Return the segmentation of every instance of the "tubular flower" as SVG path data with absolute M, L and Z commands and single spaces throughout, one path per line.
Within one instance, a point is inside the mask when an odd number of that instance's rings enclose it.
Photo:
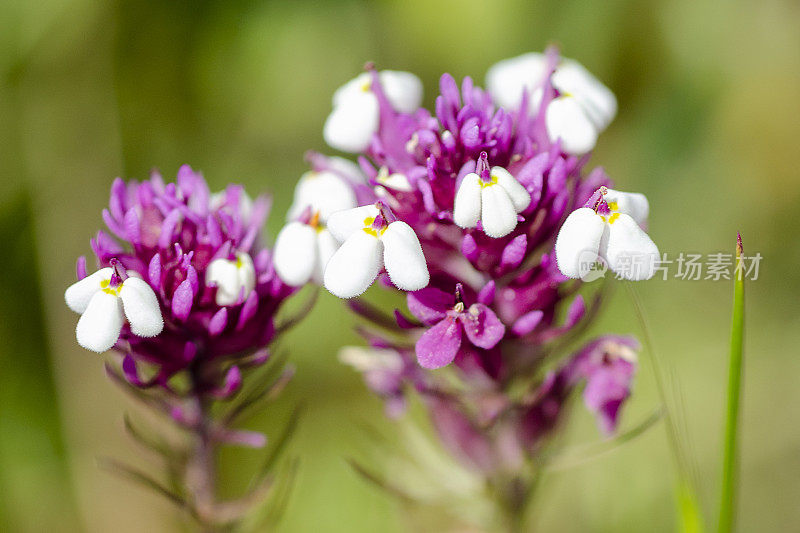
M 404 222 L 395 220 L 390 210 L 378 203 L 335 213 L 330 219 L 328 227 L 334 237 L 344 244 L 331 256 L 325 269 L 324 284 L 329 291 L 340 298 L 349 298 L 360 295 L 369 287 L 384 267 L 393 284 L 401 290 L 411 291 L 423 288 L 428 284 L 429 274 L 421 246 L 412 228 Z
M 331 147 L 347 152 L 360 152 L 367 148 L 378 128 L 379 120 L 379 104 L 371 88 L 373 81 L 370 73 L 363 73 L 338 89 L 333 95 L 333 110 L 326 121 L 323 132 L 325 140 Z M 389 102 L 396 111 L 410 113 L 420 105 L 422 97 L 422 85 L 419 79 L 411 73 L 387 70 L 379 73 L 379 78 Z
M 462 285 L 457 284 L 454 298 L 433 287 L 408 294 L 409 310 L 426 325 L 432 326 L 419 339 L 416 344 L 416 352 L 420 365 L 425 368 L 438 368 L 450 364 L 455 358 L 460 348 L 465 333 L 471 344 L 479 348 L 488 349 L 494 348 L 505 334 L 505 327 L 495 314 L 487 305 L 487 300 L 475 302 L 467 307 L 464 302 Z M 450 305 L 444 304 L 448 299 L 452 300 Z
M 600 429 L 606 434 L 611 434 L 616 430 L 621 407 L 630 394 L 637 366 L 636 351 L 640 350 L 638 342 L 629 337 L 605 336 L 588 343 L 569 363 L 563 370 L 572 384 L 583 379 L 586 383 L 583 394 L 585 406 L 596 416 Z
M 276 272 L 285 283 L 295 287 L 301 286 L 312 280 L 321 285 L 325 266 L 339 247 L 338 243 L 324 224 L 319 211 L 313 211 L 310 207 L 308 212 L 297 220 L 289 223 L 280 231 L 276 240 L 274 259 Z
M 237 252 L 233 259 L 221 258 L 214 259 L 208 266 L 206 273 L 206 285 L 216 288 L 215 301 L 218 306 L 230 306 L 243 303 L 255 287 L 255 271 L 252 259 L 249 254 Z
M 646 224 L 649 209 L 646 197 L 637 193 L 626 193 L 600 187 L 584 206 L 569 215 L 560 230 L 555 247 L 559 269 L 564 275 L 573 278 L 581 278 L 587 275 L 591 266 L 598 261 L 604 261 L 611 270 L 627 280 L 645 280 L 653 277 L 660 255 L 657 247 L 641 227 Z
M 482 152 L 475 172 L 465 175 L 459 186 L 454 201 L 453 220 L 460 228 L 475 228 L 480 220 L 483 230 L 487 236 L 496 238 L 503 237 L 513 231 L 517 224 L 517 214 L 527 208 L 531 201 L 530 193 L 503 167 L 494 167 L 489 171 L 486 152 Z
M 404 384 L 408 381 L 417 379 L 420 369 L 407 352 L 381 347 L 370 348 L 354 347 L 344 347 L 339 354 L 340 361 L 363 373 L 365 381 L 373 391 L 385 400 L 386 414 L 393 419 L 400 416 L 406 408 L 406 399 L 404 393 Z
M 260 230 L 268 211 L 268 201 L 264 196 L 252 201 L 239 186 L 231 185 L 223 192 L 212 195 L 202 177 L 187 165 L 179 169 L 176 183 L 165 183 L 157 172 L 144 182 L 116 180 L 112 185 L 109 208 L 102 213 L 111 234 L 101 230 L 91 242 L 100 270 L 87 277 L 84 260 L 79 261 L 79 281 L 66 290 L 65 297 L 70 308 L 82 314 L 77 330 L 78 342 L 88 349 L 101 352 L 113 347 L 124 355 L 125 376 L 134 386 L 168 386 L 169 377 L 201 361 L 206 370 L 204 386 L 211 390 L 229 385 L 231 394 L 238 386 L 238 380 L 227 379 L 238 373 L 237 361 L 246 359 L 269 343 L 275 333 L 273 318 L 282 301 L 293 291 L 274 274 L 269 252 L 259 244 Z M 159 369 L 150 380 L 141 379 L 137 370 L 137 363 L 148 363 Z
M 318 284 L 322 283 L 325 266 L 340 245 L 326 226 L 328 218 L 335 212 L 355 208 L 357 199 L 356 188 L 363 185 L 365 180 L 356 166 L 340 158 L 326 158 L 316 155 L 311 155 L 318 168 L 303 175 L 296 188 L 294 201 L 288 212 L 288 223 L 279 233 L 275 244 L 274 261 L 277 274 L 288 285 L 298 287 L 312 281 Z
M 101 353 L 111 348 L 118 341 L 125 318 L 127 319 L 131 333 L 136 336 L 145 338 L 157 336 L 163 329 L 164 323 L 158 301 L 151 287 L 139 277 L 127 277 L 123 281 L 124 269 L 116 260 L 112 260 L 110 267 L 103 268 L 70 286 L 65 293 L 65 300 L 70 309 L 81 314 L 76 331 L 77 341 L 84 348 Z
M 556 67 L 551 77 L 552 85 L 555 90 L 552 101 L 547 108 L 545 121 L 549 137 L 554 142 L 560 138 L 564 151 L 574 154 L 583 154 L 593 149 L 600 133 L 605 130 L 616 115 L 617 103 L 614 94 L 578 62 L 570 59 L 563 59 Z M 535 103 L 540 101 L 543 95 L 542 80 L 547 74 L 547 60 L 543 54 L 529 53 L 521 56 L 501 61 L 489 69 L 486 80 L 489 89 L 498 105 L 511 109 L 520 106 L 524 95 Z

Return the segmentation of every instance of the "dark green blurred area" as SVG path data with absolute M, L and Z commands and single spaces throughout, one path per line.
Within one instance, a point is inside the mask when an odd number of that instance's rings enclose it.
M 579 59 L 613 89 L 620 101 L 620 115 L 602 138 L 592 161 L 603 165 L 621 189 L 646 192 L 651 202 L 651 234 L 664 252 L 733 252 L 736 231 L 742 231 L 746 253 L 762 253 L 760 278 L 748 286 L 741 531 L 796 531 L 800 526 L 800 386 L 799 223 L 800 177 L 797 162 L 800 116 L 800 4 L 790 1 L 540 1 L 228 2 L 47 0 L 32 2 L 1 0 L 0 9 L 0 219 L 3 262 L 0 303 L 0 531 L 170 531 L 180 526 L 178 513 L 155 496 L 97 469 L 96 457 L 111 454 L 151 469 L 159 468 L 122 436 L 121 414 L 131 406 L 105 379 L 100 359 L 74 343 L 75 316 L 63 305 L 63 289 L 74 280 L 74 259 L 90 252 L 87 241 L 102 224 L 101 215 L 113 177 L 143 178 L 154 165 L 170 177 L 184 161 L 203 171 L 215 190 L 232 181 L 244 183 L 250 192 L 271 191 L 275 198 L 270 235 L 279 229 L 307 149 L 325 150 L 320 132 L 335 88 L 358 73 L 367 59 L 383 67 L 414 71 L 425 81 L 427 102 L 432 104 L 441 72 L 481 79 L 494 61 L 558 42 L 567 56 Z M 277 407 L 248 423 L 273 435 L 301 399 L 308 407 L 293 450 L 301 459 L 297 484 L 281 527 L 285 531 L 395 531 L 407 522 L 391 500 L 362 481 L 345 462 L 367 446 L 360 425 L 367 419 L 390 431 L 378 401 L 366 393 L 358 375 L 336 361 L 338 347 L 357 342 L 340 302 L 324 294 L 313 314 L 287 341 L 298 375 Z M 728 282 L 653 281 L 637 286 L 646 305 L 660 356 L 671 363 L 679 378 L 706 515 L 715 516 L 731 290 Z M 534 512 L 539 529 L 563 531 L 668 531 L 672 529 L 672 471 L 662 426 L 595 462 L 546 477 Z M 617 291 L 595 330 L 639 334 L 639 329 L 626 291 Z M 636 393 L 625 415 L 629 424 L 651 412 L 658 402 L 647 357 L 643 357 Z M 236 492 L 259 460 L 253 451 L 225 453 L 225 491 Z M 599 439 L 591 417 L 578 408 L 564 440 L 579 443 Z

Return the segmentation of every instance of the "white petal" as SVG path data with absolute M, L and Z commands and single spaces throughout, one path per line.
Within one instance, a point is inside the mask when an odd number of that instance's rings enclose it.
M 78 313 L 83 313 L 86 309 L 91 299 L 95 293 L 101 289 L 100 282 L 110 280 L 113 271 L 111 267 L 107 267 L 99 270 L 68 287 L 65 292 L 65 301 L 69 308 Z
M 593 149 L 596 143 L 598 135 L 597 127 L 590 119 L 576 98 L 565 96 L 552 100 L 547 107 L 546 118 L 546 125 L 550 139 L 554 142 L 560 138 L 562 142 L 562 148 L 566 153 L 581 155 Z
M 556 260 L 560 271 L 566 276 L 573 278 L 580 278 L 589 272 L 591 266 L 598 258 L 598 253 L 603 235 L 606 228 L 606 223 L 592 208 L 580 208 L 570 214 L 562 225 L 555 244 Z
M 100 290 L 93 295 L 85 311 L 79 320 L 76 329 L 76 337 L 79 344 L 86 349 L 100 353 L 104 352 L 114 346 L 119 337 L 123 322 L 123 314 L 121 301 L 117 296 Z
M 611 209 L 630 215 L 642 228 L 646 225 L 649 213 L 649 203 L 645 195 L 638 193 L 630 193 L 607 189 L 607 193 L 604 197 L 607 203 L 611 204 L 612 202 L 616 202 L 616 209 Z
M 316 229 L 306 224 L 299 222 L 291 222 L 282 228 L 277 237 L 274 250 L 274 266 L 277 274 L 288 286 L 301 286 L 307 283 L 311 278 L 317 263 Z
M 130 277 L 123 282 L 119 296 L 122 302 L 124 313 L 129 323 L 131 332 L 139 337 L 153 337 L 161 333 L 164 323 L 157 297 L 150 285 L 140 278 Z
M 480 177 L 475 173 L 470 173 L 464 177 L 455 196 L 453 218 L 456 225 L 463 228 L 472 228 L 476 226 L 481 214 L 481 190 Z
M 384 247 L 384 264 L 391 280 L 399 289 L 407 291 L 413 291 L 421 289 L 428 285 L 430 279 L 425 257 L 418 239 L 414 231 L 406 222 L 396 221 L 389 225 L 381 237 Z
M 502 167 L 496 166 L 491 169 L 491 176 L 497 178 L 497 182 L 508 194 L 517 213 L 527 208 L 531 201 L 531 197 L 527 190 L 507 170 Z
M 378 176 L 377 181 L 383 185 L 389 188 L 397 191 L 408 192 L 412 191 L 413 189 L 406 175 L 399 173 L 394 173 L 390 175 Z
M 244 290 L 244 298 L 246 298 L 255 287 L 256 283 L 256 278 L 254 265 L 251 257 L 248 253 L 240 252 L 237 255 L 237 271 L 239 283 L 239 291 L 243 286 Z
M 530 94 L 542 81 L 545 69 L 545 59 L 543 55 L 538 53 L 528 53 L 523 55 L 498 62 L 488 70 L 486 78 L 486 85 L 496 104 L 507 109 L 514 109 L 519 107 L 523 90 L 527 90 Z
M 374 219 L 378 215 L 379 211 L 374 205 L 371 204 L 347 210 L 334 213 L 327 221 L 327 228 L 336 239 L 343 242 L 352 234 L 363 229 L 366 224 L 365 220 L 370 218 Z
M 332 147 L 347 152 L 355 153 L 362 152 L 368 147 L 374 133 L 378 131 L 379 119 L 378 103 L 374 93 L 368 92 L 354 95 L 345 99 L 335 107 L 326 120 L 323 131 L 323 136 L 326 142 Z
M 334 92 L 332 101 L 334 107 L 341 105 L 345 101 L 355 96 L 369 92 L 371 81 L 371 76 L 368 72 L 363 72 L 356 77 L 352 79 L 340 87 Z
M 559 91 L 570 93 L 580 102 L 600 131 L 607 127 L 616 115 L 617 109 L 617 103 L 614 94 L 584 67 L 576 61 L 568 59 L 562 62 L 556 70 L 553 76 L 553 84 Z
M 409 72 L 388 70 L 384 70 L 379 73 L 379 77 L 382 87 L 387 98 L 395 110 L 406 113 L 412 113 L 421 105 L 423 93 L 423 88 L 422 83 L 418 77 Z
M 325 269 L 324 278 L 324 287 L 333 294 L 341 298 L 350 298 L 360 295 L 372 284 L 383 266 L 382 256 L 383 246 L 379 239 L 363 231 L 357 231 L 350 236 L 328 262 Z
M 224 259 L 216 259 L 209 264 L 206 273 L 206 284 L 217 286 L 216 297 L 216 303 L 220 306 L 226 306 L 233 305 L 238 301 L 241 288 L 238 271 L 235 262 Z
M 318 230 L 316 237 L 317 257 L 313 278 L 317 283 L 322 284 L 324 276 L 325 267 L 330 259 L 339 248 L 339 243 L 327 229 Z
M 641 229 L 633 218 L 626 214 L 612 214 L 609 218 L 609 230 L 603 246 L 599 253 L 607 260 L 610 269 L 625 279 L 632 280 L 643 280 L 650 279 L 654 274 L 660 256 L 656 245 L 645 232 Z
M 311 171 L 304 174 L 300 179 L 295 189 L 294 201 L 288 212 L 287 220 L 294 220 L 301 215 L 306 208 L 310 206 L 315 211 L 319 211 L 321 220 L 325 221 L 333 212 L 352 208 L 356 206 L 356 198 L 352 187 L 340 176 L 330 171 L 316 172 Z
M 330 169 L 340 174 L 347 179 L 354 183 L 367 183 L 367 179 L 360 167 L 356 163 L 344 158 L 336 156 L 331 156 L 327 158 L 327 164 L 329 165 Z
M 398 372 L 402 371 L 404 363 L 402 357 L 396 350 L 390 349 L 379 349 L 354 346 L 345 346 L 340 351 L 338 355 L 341 362 L 346 364 L 361 372 L 366 372 L 374 370 L 387 370 L 393 372 Z
M 482 188 L 481 193 L 481 221 L 485 234 L 494 238 L 499 238 L 504 236 L 513 231 L 517 224 L 517 213 L 511 200 L 504 188 L 498 185 L 491 185 Z

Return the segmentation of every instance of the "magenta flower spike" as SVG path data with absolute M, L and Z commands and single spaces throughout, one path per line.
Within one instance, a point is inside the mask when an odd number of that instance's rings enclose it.
M 351 298 L 348 306 L 368 322 L 361 330 L 371 348 L 343 350 L 341 359 L 363 373 L 368 386 L 386 402 L 387 413 L 396 418 L 406 404 L 403 397 L 413 390 L 424 400 L 443 446 L 470 471 L 478 472 L 501 499 L 509 495 L 502 485 L 511 479 L 525 493 L 542 462 L 540 454 L 567 416 L 569 397 L 583 388 L 584 402 L 605 435 L 615 432 L 636 371 L 635 340 L 604 335 L 573 352 L 564 349 L 589 323 L 601 303 L 599 291 L 576 297 L 581 275 L 573 275 L 579 247 L 594 246 L 592 260 L 610 259 L 616 267 L 623 252 L 636 251 L 656 255 L 657 249 L 644 231 L 648 209 L 644 196 L 615 191 L 602 168 L 588 169 L 589 153 L 616 113 L 615 95 L 575 61 L 562 59 L 554 47 L 541 54 L 532 54 L 497 64 L 487 75 L 490 92 L 479 88 L 467 76 L 459 85 L 451 75 L 443 74 L 433 112 L 419 106 L 420 87 L 411 78 L 391 79 L 368 63 L 368 70 L 338 92 L 323 136 L 332 147 L 356 153 L 364 181 L 350 181 L 358 205 L 328 215 L 329 228 L 340 247 L 325 264 L 324 287 L 341 298 Z M 412 283 L 404 283 L 398 269 L 382 259 L 375 234 L 402 222 L 409 245 L 403 274 L 420 273 Z M 408 309 L 388 312 L 367 303 L 361 296 L 376 278 L 383 287 L 404 290 Z M 583 222 L 571 223 L 591 211 L 593 230 L 585 235 Z M 647 279 L 653 269 L 628 279 Z M 426 266 L 425 276 L 417 263 L 421 256 Z M 610 243 L 602 239 L 607 230 L 613 235 Z
M 78 344 L 97 353 L 112 349 L 119 355 L 119 365 L 107 364 L 108 375 L 149 408 L 158 411 L 189 435 L 185 447 L 163 452 L 178 476 L 177 492 L 168 491 L 172 500 L 178 502 L 206 529 L 236 524 L 261 501 L 270 482 L 258 478 L 254 492 L 232 502 L 216 501 L 214 453 L 223 444 L 261 448 L 267 443 L 263 434 L 235 429 L 232 425 L 269 387 L 279 388 L 292 374 L 287 370 L 274 383 L 253 383 L 249 394 L 242 394 L 249 368 L 269 363 L 269 345 L 280 332 L 275 317 L 283 302 L 295 291 L 276 275 L 270 251 L 261 242 L 261 230 L 271 205 L 265 195 L 252 200 L 239 185 L 230 185 L 223 191 L 212 195 L 202 175 L 185 165 L 179 169 L 176 182 L 166 184 L 157 171 L 145 182 L 114 180 L 108 207 L 102 211 L 109 232 L 102 230 L 90 241 L 98 270 L 87 275 L 86 259 L 78 259 L 78 281 L 67 289 L 64 297 L 70 309 L 81 314 L 76 331 Z M 147 475 L 137 471 L 136 479 L 147 479 L 150 486 L 161 484 Z M 148 440 L 127 424 L 133 437 L 146 444 Z

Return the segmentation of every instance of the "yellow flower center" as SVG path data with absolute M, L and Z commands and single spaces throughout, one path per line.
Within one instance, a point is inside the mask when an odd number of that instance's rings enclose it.
M 123 284 L 120 284 L 115 287 L 110 287 L 110 280 L 103 280 L 100 282 L 101 290 L 107 294 L 115 296 L 119 296 Z
M 492 186 L 497 184 L 498 180 L 497 176 L 493 175 L 492 174 L 491 179 L 488 183 L 482 179 L 480 181 L 480 185 L 482 189 L 487 187 Z
M 377 238 L 385 232 L 387 226 L 381 228 L 377 230 L 372 226 L 375 220 L 375 217 L 366 217 L 364 220 L 364 226 L 363 231 L 369 235 Z

